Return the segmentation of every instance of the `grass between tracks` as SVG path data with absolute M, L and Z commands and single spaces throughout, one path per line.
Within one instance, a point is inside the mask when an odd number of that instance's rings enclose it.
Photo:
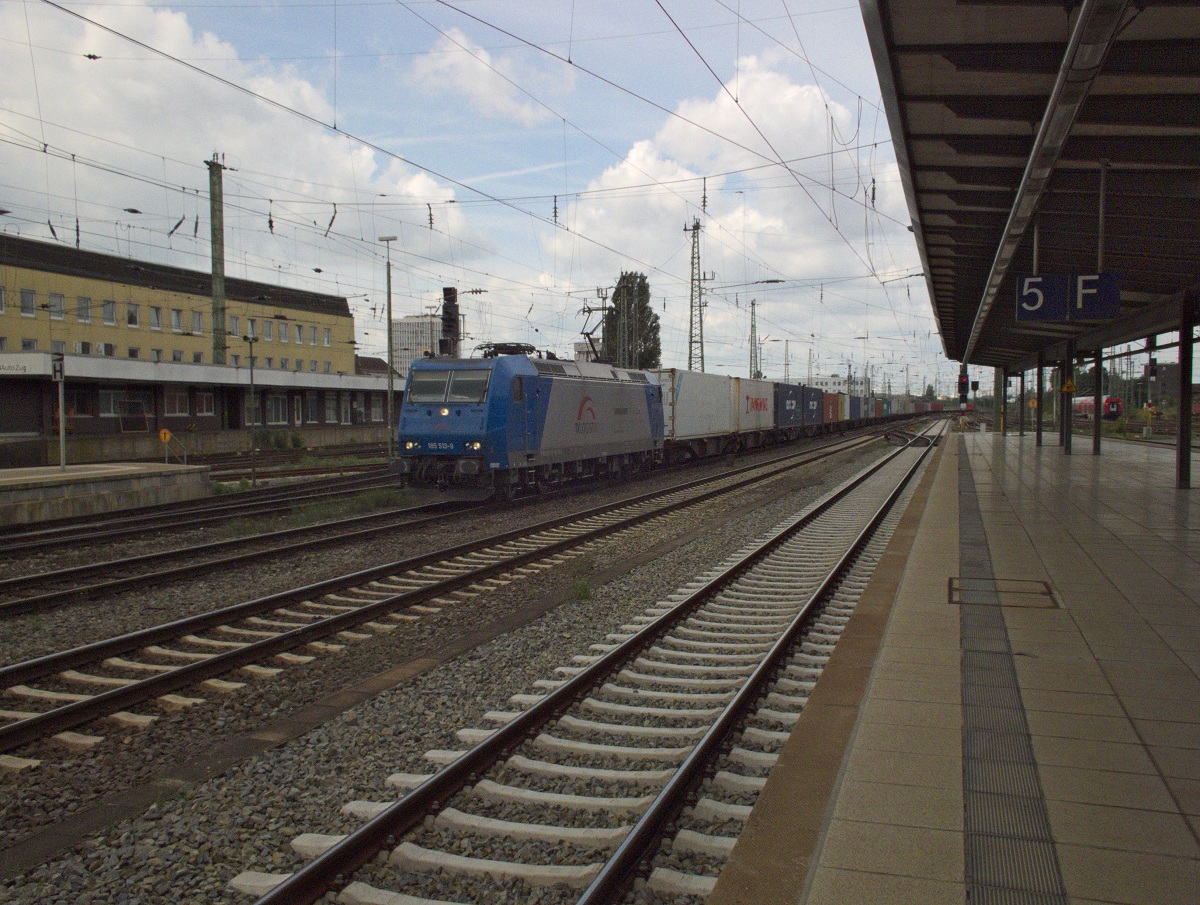
M 262 519 L 248 518 L 234 520 L 224 525 L 223 532 L 228 537 L 238 537 L 270 530 L 298 527 L 392 509 L 401 508 L 412 505 L 412 499 L 407 490 L 395 488 L 377 488 L 346 498 L 315 503 L 298 507 L 287 514 L 272 520 L 272 528 L 266 528 Z

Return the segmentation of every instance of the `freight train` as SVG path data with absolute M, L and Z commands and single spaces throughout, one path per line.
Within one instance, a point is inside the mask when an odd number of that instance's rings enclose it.
M 399 468 L 413 485 L 490 488 L 503 498 L 581 478 L 620 475 L 656 466 L 723 454 L 846 429 L 890 417 L 883 400 L 854 398 L 809 387 L 672 369 L 632 370 L 595 362 L 562 360 L 523 353 L 477 358 L 425 358 L 413 362 L 401 408 L 399 430 Z

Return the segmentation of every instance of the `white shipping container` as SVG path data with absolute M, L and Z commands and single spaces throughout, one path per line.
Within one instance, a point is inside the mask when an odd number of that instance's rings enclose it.
M 726 376 L 673 369 L 654 370 L 662 386 L 665 429 L 665 440 L 681 440 L 728 435 L 737 429 L 736 409 L 731 411 L 730 401 L 733 397 L 734 379 Z
M 663 369 L 655 371 L 662 386 L 666 440 L 687 440 L 769 430 L 774 427 L 774 394 L 772 384 L 766 381 L 674 369 Z

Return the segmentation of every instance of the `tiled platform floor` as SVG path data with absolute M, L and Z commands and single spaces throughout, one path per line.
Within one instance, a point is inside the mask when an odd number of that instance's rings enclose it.
M 1045 844 L 1058 886 L 1004 901 L 1040 903 L 1131 903 L 1165 905 L 1200 902 L 1200 490 L 1175 490 L 1172 450 L 1108 442 L 1100 458 L 1079 450 L 1067 458 L 1057 446 L 1036 447 L 1031 436 L 949 435 L 864 599 L 790 740 L 710 903 L 962 903 L 997 899 L 1023 848 L 996 823 L 981 831 L 978 817 L 963 817 L 966 803 L 995 800 L 964 784 L 964 728 L 962 606 L 951 602 L 951 580 L 966 577 L 960 557 L 969 542 L 989 555 L 1020 699 L 1040 792 L 1038 805 L 1050 828 Z M 995 848 L 992 869 L 975 861 L 975 876 L 996 868 L 1002 888 L 969 892 L 968 852 Z M 965 459 L 973 492 L 960 493 L 960 459 Z M 1055 606 L 1034 592 L 1050 586 Z

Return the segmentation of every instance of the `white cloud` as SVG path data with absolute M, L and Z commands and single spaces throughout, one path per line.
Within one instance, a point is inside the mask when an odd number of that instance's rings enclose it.
M 547 103 L 568 93 L 574 82 L 574 74 L 568 69 L 552 63 L 553 69 L 535 67 L 518 56 L 496 56 L 472 41 L 460 29 L 450 29 L 437 43 L 434 49 L 414 60 L 409 82 L 423 92 L 462 97 L 477 114 L 493 119 L 514 121 L 528 127 L 543 122 L 554 116 L 550 110 L 532 98 L 537 97 Z M 523 92 L 518 86 L 529 86 L 530 95 Z

